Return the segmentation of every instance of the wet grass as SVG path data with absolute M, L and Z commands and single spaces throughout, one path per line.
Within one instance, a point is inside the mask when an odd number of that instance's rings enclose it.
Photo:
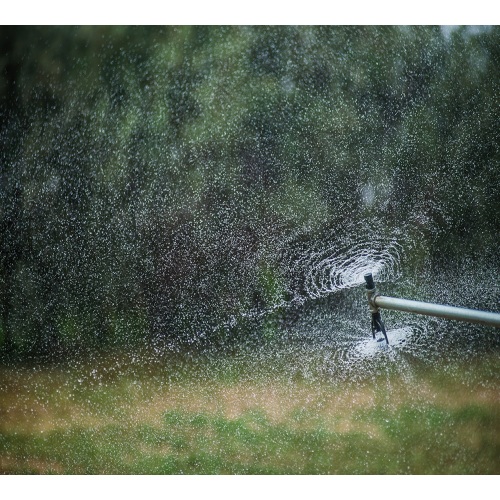
M 178 372 L 176 365 L 154 371 L 107 362 L 69 367 L 37 368 L 5 367 L 1 369 L 0 398 L 0 471 L 5 474 L 500 474 L 500 401 L 496 376 L 500 363 L 496 355 L 475 364 L 448 366 L 446 370 L 414 365 L 410 378 L 387 374 L 374 385 L 370 376 L 356 382 L 333 382 L 327 379 L 307 380 L 287 377 L 282 374 L 253 376 L 247 372 L 235 376 L 235 366 L 216 372 L 210 380 L 193 370 L 185 370 L 181 376 L 167 378 L 167 373 Z

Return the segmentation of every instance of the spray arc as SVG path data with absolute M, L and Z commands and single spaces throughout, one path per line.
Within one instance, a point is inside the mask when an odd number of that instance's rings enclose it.
M 380 309 L 387 309 L 444 318 L 448 319 L 482 324 L 488 326 L 500 328 L 500 313 L 444 305 L 404 299 L 389 297 L 380 295 L 376 288 L 373 277 L 371 273 L 366 273 L 364 277 L 366 284 L 366 290 L 371 316 L 371 327 L 374 340 L 377 333 L 382 333 L 384 338 L 378 338 L 379 342 L 385 340 L 388 345 L 389 343 L 385 327 L 381 317 Z

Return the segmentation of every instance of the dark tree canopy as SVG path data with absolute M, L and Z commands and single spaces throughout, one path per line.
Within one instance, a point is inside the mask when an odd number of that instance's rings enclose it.
M 248 322 L 248 311 L 279 310 L 300 288 L 300 256 L 366 223 L 384 234 L 399 230 L 418 242 L 407 250 L 409 268 L 428 258 L 437 264 L 483 253 L 497 259 L 500 229 L 500 29 L 496 27 L 475 31 L 465 28 L 367 26 L 267 27 L 196 26 L 158 27 L 7 27 L 0 28 L 0 344 L 3 352 L 24 355 L 84 347 L 101 348 L 146 340 L 236 342 L 242 334 L 265 335 L 272 328 L 266 320 L 258 327 Z

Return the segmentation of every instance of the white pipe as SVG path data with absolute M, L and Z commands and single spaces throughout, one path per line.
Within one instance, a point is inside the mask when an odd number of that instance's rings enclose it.
M 439 317 L 481 324 L 500 328 L 500 313 L 496 313 L 457 307 L 428 303 L 411 300 L 388 297 L 376 294 L 372 299 L 374 305 L 380 308 L 388 309 Z

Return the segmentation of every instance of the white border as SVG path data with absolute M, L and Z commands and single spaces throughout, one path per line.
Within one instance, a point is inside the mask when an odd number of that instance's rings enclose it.
M 473 2 L 422 0 L 415 2 L 404 2 L 400 0 L 359 0 L 355 1 L 315 0 L 300 2 L 293 0 L 255 0 L 251 2 L 241 2 L 225 0 L 188 0 L 183 2 L 176 0 L 144 0 L 140 2 L 124 0 L 89 0 L 85 2 L 69 2 L 65 0 L 30 0 L 22 2 L 8 2 L 2 9 L 2 24 L 41 24 L 50 25 L 73 24 L 91 25 L 98 24 L 154 25 L 159 24 L 275 24 L 283 25 L 296 24 L 445 24 L 498 24 L 500 20 L 500 9 L 490 0 L 477 0 Z
M 3 476 L 2 481 L 2 492 L 13 495 L 4 498 L 48 500 L 65 500 L 69 498 L 80 500 L 118 499 L 122 500 L 147 498 L 223 500 L 260 500 L 269 499 L 304 500 L 320 498 L 339 498 L 381 500 L 412 500 L 450 498 L 457 500 L 469 500 L 478 496 L 489 496 L 500 487 L 500 476 L 196 476 Z

